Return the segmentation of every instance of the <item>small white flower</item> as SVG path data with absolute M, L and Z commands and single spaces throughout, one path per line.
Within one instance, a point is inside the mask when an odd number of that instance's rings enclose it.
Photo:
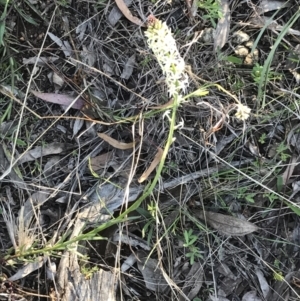
M 178 96 L 182 92 L 184 93 L 188 85 L 188 78 L 184 71 L 185 71 L 185 63 L 179 52 L 177 48 L 176 42 L 171 32 L 166 23 L 159 20 L 155 19 L 151 25 L 150 25 L 145 33 L 147 40 L 149 46 L 153 52 L 166 78 L 166 83 L 168 87 L 168 91 L 170 96 Z
M 164 120 L 166 118 L 170 121 L 171 120 L 170 115 L 170 110 L 169 109 L 165 111 L 162 116 Z
M 237 111 L 235 115 L 238 119 L 243 120 L 247 120 L 250 115 L 251 109 L 247 106 L 244 105 L 240 103 L 237 106 Z
M 182 129 L 184 128 L 184 121 L 181 117 L 181 121 L 175 126 L 175 130 Z

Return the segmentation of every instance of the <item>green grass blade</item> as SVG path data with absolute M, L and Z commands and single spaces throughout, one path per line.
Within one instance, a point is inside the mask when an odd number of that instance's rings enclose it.
M 257 98 L 259 103 L 262 98 L 262 105 L 261 107 L 263 110 L 266 104 L 265 101 L 265 93 L 263 93 L 263 88 L 265 87 L 266 83 L 267 75 L 269 72 L 272 60 L 277 49 L 277 48 L 288 31 L 295 22 L 296 22 L 300 15 L 300 10 L 298 10 L 290 20 L 283 28 L 271 50 L 264 64 L 261 74 L 261 79 L 259 83 L 258 92 Z

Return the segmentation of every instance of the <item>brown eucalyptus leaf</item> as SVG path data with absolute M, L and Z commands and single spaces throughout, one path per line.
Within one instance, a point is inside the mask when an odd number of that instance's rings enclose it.
M 162 149 L 158 147 L 158 151 L 149 167 L 142 175 L 139 179 L 138 182 L 141 183 L 145 181 L 156 167 L 160 162 L 163 155 L 163 151 Z
M 137 25 L 141 26 L 145 26 L 143 22 L 138 18 L 132 15 L 132 14 L 126 5 L 123 0 L 115 0 L 116 3 L 118 7 L 123 14 L 128 20 Z
M 75 109 L 79 109 L 80 111 L 84 105 L 84 100 L 80 97 L 79 96 L 76 100 L 76 97 L 64 94 L 48 93 L 44 93 L 32 90 L 31 89 L 31 93 L 35 95 L 37 97 L 47 102 L 58 104 L 66 106 L 70 106 Z
M 198 215 L 200 219 L 206 220 L 209 225 L 216 230 L 217 230 L 222 234 L 230 236 L 243 236 L 251 233 L 258 230 L 259 228 L 255 225 L 247 221 L 234 217 L 218 213 L 211 212 L 205 211 L 198 211 L 199 215 Z
M 134 142 L 130 143 L 128 143 L 120 142 L 103 133 L 98 133 L 98 136 L 108 143 L 112 146 L 118 149 L 126 150 L 127 149 L 131 149 L 133 148 L 135 143 Z

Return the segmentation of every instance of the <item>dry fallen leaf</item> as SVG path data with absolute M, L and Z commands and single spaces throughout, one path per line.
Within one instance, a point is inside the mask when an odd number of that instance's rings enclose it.
M 299 164 L 299 160 L 300 158 L 294 154 L 291 158 L 290 161 L 290 162 L 287 167 L 282 176 L 283 185 L 286 185 L 288 181 L 291 177 L 294 171 L 295 167 Z
M 16 281 L 23 278 L 33 272 L 41 268 L 44 264 L 46 260 L 46 258 L 41 256 L 39 256 L 32 262 L 30 262 L 26 264 L 17 271 L 14 275 L 7 279 L 10 281 Z
M 52 39 L 52 41 L 58 45 L 64 53 L 64 54 L 66 57 L 70 57 L 72 53 L 72 48 L 68 41 L 62 41 L 59 37 L 55 35 L 50 32 L 48 32 L 48 36 Z
M 143 22 L 138 18 L 132 15 L 132 14 L 126 5 L 123 0 L 115 0 L 115 1 L 117 5 L 120 10 L 128 20 L 137 25 L 141 26 L 145 26 Z
M 57 154 L 67 151 L 73 148 L 73 144 L 64 143 L 54 142 L 48 144 L 44 146 L 38 146 L 34 148 L 33 148 L 24 154 L 19 161 L 19 164 L 23 164 L 23 163 L 36 160 L 36 159 L 41 157 L 50 155 Z
M 289 7 L 290 5 L 290 3 L 283 1 L 278 1 L 262 0 L 259 5 L 258 8 L 258 13 L 261 14 L 271 11 L 272 11 L 284 8 L 285 7 Z
M 157 260 L 153 258 L 149 258 L 148 253 L 140 249 L 137 253 L 139 259 L 137 263 L 139 269 L 143 276 L 146 287 L 148 289 L 152 291 L 160 293 L 164 293 L 168 289 L 168 285 L 166 281 L 160 268 L 158 260 Z
M 185 282 L 183 287 L 182 289 L 183 295 L 179 295 L 179 301 L 183 301 L 187 300 L 185 296 L 187 296 L 189 301 L 190 300 L 196 300 L 194 299 L 199 292 L 202 286 L 203 282 L 203 277 L 204 273 L 202 265 L 198 262 L 194 262 L 185 278 Z
M 114 5 L 114 6 L 110 12 L 108 16 L 107 20 L 110 25 L 114 27 L 123 15 L 119 8 L 116 6 L 118 5 Z M 134 0 L 124 0 L 125 5 L 128 7 L 130 6 L 133 1 Z
M 38 57 L 34 56 L 36 57 L 24 58 L 23 59 L 23 64 L 27 65 L 34 64 L 35 64 L 37 60 L 37 66 L 47 66 L 49 64 L 53 63 L 59 59 L 59 57 L 49 56 L 51 57 Z
M 242 299 L 242 301 L 262 301 L 262 299 L 261 298 L 257 296 L 257 292 L 255 291 L 250 291 L 246 293 L 245 293 Z
M 103 168 L 108 165 L 109 165 L 109 163 L 112 159 L 114 154 L 113 151 L 111 151 L 97 156 L 90 159 L 90 162 L 92 170 L 97 171 Z
M 224 46 L 227 41 L 229 33 L 230 25 L 231 14 L 230 13 L 229 4 L 227 0 L 222 0 L 220 1 L 221 7 L 221 12 L 223 17 L 219 20 L 216 29 L 216 33 L 214 39 L 214 50 L 216 51 Z
M 45 101 L 52 103 L 68 106 L 71 104 L 72 104 L 72 108 L 81 110 L 84 105 L 84 101 L 80 96 L 74 103 L 74 101 L 76 97 L 74 96 L 66 95 L 62 94 L 50 93 L 44 93 L 32 90 L 31 89 L 31 93 L 35 95 L 37 97 Z
M 118 149 L 124 150 L 133 148 L 135 143 L 134 142 L 130 143 L 128 143 L 120 142 L 103 133 L 97 133 L 100 138 L 101 138 L 112 146 Z
M 121 73 L 121 78 L 127 80 L 129 79 L 133 72 L 135 62 L 136 58 L 136 56 L 134 53 L 132 56 L 128 58 L 127 62 L 125 64 L 122 74 Z
M 234 217 L 217 213 L 205 211 L 205 212 L 201 210 L 199 212 L 197 209 L 197 217 L 198 217 L 203 220 L 206 220 L 208 224 L 209 225 L 216 230 L 217 230 L 222 234 L 230 236 L 241 236 L 252 233 L 253 232 L 258 230 L 259 228 L 255 225 L 247 221 Z
M 141 183 L 145 181 L 149 176 L 151 173 L 159 163 L 161 159 L 163 154 L 163 150 L 162 149 L 158 147 L 158 151 L 149 167 L 142 175 L 139 179 L 138 182 Z
M 270 294 L 270 287 L 262 271 L 257 267 L 256 266 L 255 271 L 256 275 L 259 281 L 260 287 L 263 294 L 263 296 L 266 300 L 270 299 L 268 297 Z

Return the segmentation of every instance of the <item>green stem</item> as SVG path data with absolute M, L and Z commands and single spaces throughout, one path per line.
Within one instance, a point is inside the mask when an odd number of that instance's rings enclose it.
M 42 253 L 48 253 L 52 251 L 58 250 L 62 250 L 62 248 L 66 248 L 72 244 L 84 240 L 90 240 L 94 238 L 98 233 L 109 227 L 113 225 L 127 220 L 127 215 L 131 212 L 136 210 L 147 197 L 151 194 L 155 187 L 161 175 L 167 155 L 171 146 L 173 142 L 173 135 L 175 130 L 176 116 L 178 105 L 179 107 L 178 101 L 176 96 L 174 96 L 175 100 L 172 109 L 172 116 L 170 120 L 170 127 L 167 140 L 160 163 L 158 166 L 156 174 L 152 182 L 146 186 L 143 194 L 126 210 L 118 216 L 118 217 L 103 224 L 85 234 L 81 234 L 67 241 L 57 243 L 51 247 L 46 247 L 42 249 L 28 251 L 21 254 L 17 254 L 8 257 L 11 258 L 30 256 Z

